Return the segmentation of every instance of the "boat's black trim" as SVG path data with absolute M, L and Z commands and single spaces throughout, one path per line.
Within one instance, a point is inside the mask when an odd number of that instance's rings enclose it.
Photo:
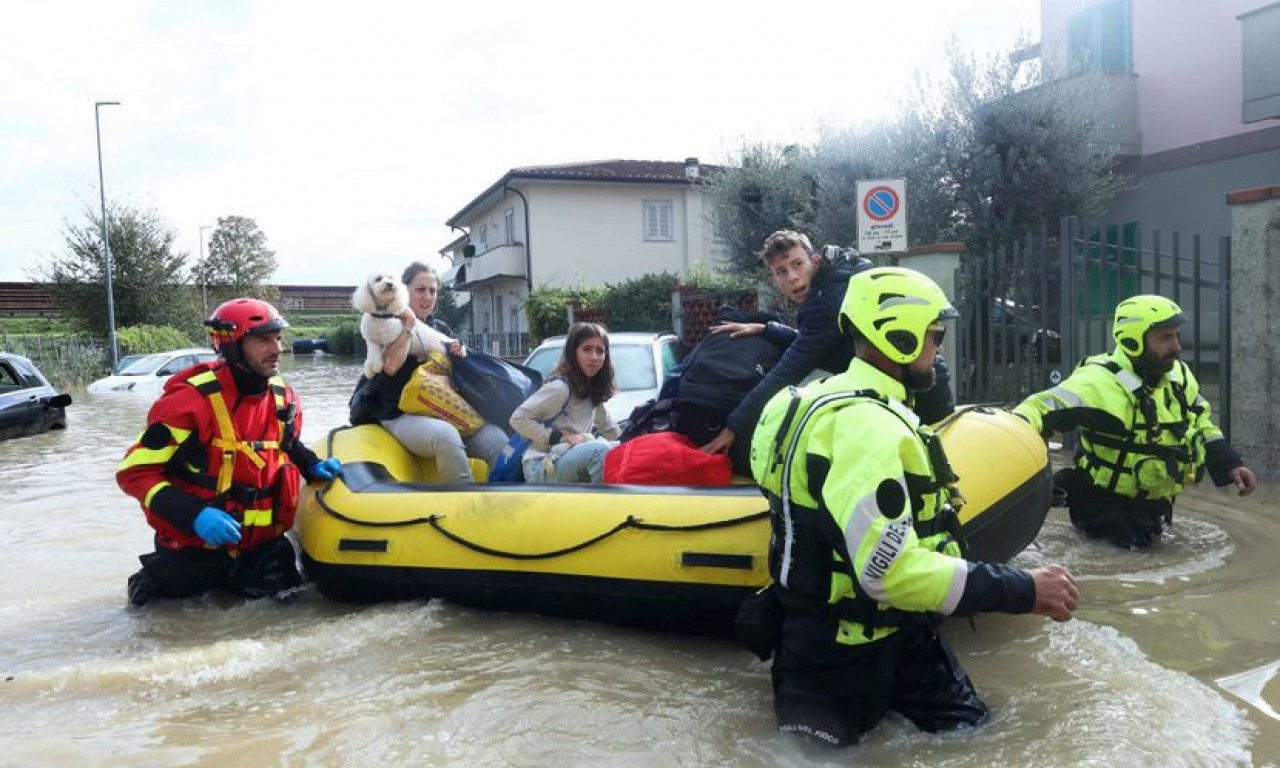
M 377 566 L 336 565 L 317 562 L 304 552 L 302 556 L 308 576 L 313 579 L 323 594 L 332 599 L 354 602 L 439 598 L 462 604 L 486 609 L 584 619 L 669 632 L 732 638 L 734 621 L 740 601 L 756 589 L 749 587 L 648 581 L 540 573 Z
M 1053 488 L 1051 467 L 1047 465 L 974 519 L 964 524 L 964 533 L 970 549 L 968 559 L 975 561 L 1006 563 L 1032 542 L 1043 525 L 1052 500 Z

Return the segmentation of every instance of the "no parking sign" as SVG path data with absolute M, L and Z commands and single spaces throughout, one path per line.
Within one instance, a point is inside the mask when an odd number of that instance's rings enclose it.
M 856 187 L 858 206 L 857 214 L 858 250 L 864 253 L 904 252 L 907 247 L 905 179 L 900 179 L 858 181 Z

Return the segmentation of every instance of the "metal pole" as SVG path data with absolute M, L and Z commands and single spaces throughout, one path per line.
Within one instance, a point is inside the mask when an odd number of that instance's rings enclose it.
M 207 293 L 207 271 L 204 264 L 204 231 L 215 228 L 207 225 L 199 227 L 199 245 L 200 261 L 198 266 L 200 271 L 201 288 L 202 298 L 202 305 L 205 313 L 207 316 L 209 311 Z
M 113 268 L 108 235 L 108 223 L 105 205 L 105 194 L 100 133 L 99 107 L 104 106 L 121 104 L 115 101 L 100 101 L 94 103 L 95 113 L 95 131 L 97 147 L 101 212 L 101 234 L 105 260 L 105 280 L 107 303 L 108 337 L 111 356 L 111 364 L 113 372 L 119 360 L 117 339 L 115 326 L 112 275 Z

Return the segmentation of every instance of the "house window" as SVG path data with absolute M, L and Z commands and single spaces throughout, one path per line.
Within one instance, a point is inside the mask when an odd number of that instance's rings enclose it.
M 515 221 L 514 208 L 507 208 L 504 212 L 504 228 L 506 236 L 506 245 L 512 245 L 516 242 L 514 237 L 515 231 Z
M 669 200 L 643 200 L 643 240 L 648 241 L 674 241 L 673 218 L 673 202 Z
M 481 225 L 477 242 L 477 249 L 478 253 L 483 253 L 488 251 L 488 224 Z
M 1238 17 L 1241 23 L 1243 90 L 1242 122 L 1249 123 L 1280 117 L 1280 49 L 1274 44 L 1280 35 L 1280 4 L 1273 3 L 1249 12 Z
M 1068 26 L 1070 70 L 1074 75 L 1087 71 L 1099 71 L 1112 74 L 1132 73 L 1131 46 L 1130 0 L 1109 0 L 1087 8 L 1071 17 Z

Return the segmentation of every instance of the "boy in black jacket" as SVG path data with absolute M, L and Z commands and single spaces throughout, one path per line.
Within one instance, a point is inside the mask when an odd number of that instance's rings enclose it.
M 712 333 L 729 332 L 734 338 L 759 333 L 786 351 L 778 362 L 729 415 L 724 429 L 700 450 L 715 454 L 730 452 L 734 445 L 749 446 L 754 428 L 767 401 L 784 387 L 799 383 L 817 368 L 837 374 L 847 369 L 854 352 L 854 341 L 840 334 L 837 319 L 850 276 L 874 266 L 868 259 L 828 261 L 814 250 L 807 236 L 790 230 L 778 230 L 765 239 L 761 254 L 776 288 L 800 305 L 797 314 L 797 329 L 780 323 L 723 323 L 711 329 Z M 954 408 L 946 363 L 939 354 L 936 362 L 934 387 L 916 397 L 914 410 L 925 423 L 933 423 L 950 414 Z

